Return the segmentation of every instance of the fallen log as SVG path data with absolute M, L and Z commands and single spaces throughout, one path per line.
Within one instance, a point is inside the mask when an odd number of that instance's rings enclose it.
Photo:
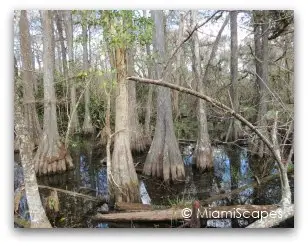
M 265 218 L 263 218 L 254 222 L 245 228 L 270 228 L 278 225 L 282 222 L 290 218 L 294 217 L 295 209 L 294 205 L 289 205 L 291 206 L 286 206 L 280 207 L 274 211 L 273 212 L 279 216 L 269 216 Z
M 151 205 L 147 204 L 136 203 L 118 202 L 115 205 L 115 210 L 122 211 L 136 211 L 151 210 L 153 209 Z
M 230 196 L 232 197 L 233 196 L 248 188 L 255 188 L 277 178 L 279 178 L 279 174 L 274 174 L 261 179 L 260 184 L 257 182 L 252 183 L 239 188 L 234 190 L 229 193 L 226 193 L 213 196 L 205 200 L 201 200 L 200 203 L 203 206 L 207 206 L 213 202 L 219 200 L 223 199 Z M 170 209 L 170 207 L 166 206 L 159 206 L 136 203 L 132 203 L 118 202 L 115 206 L 115 210 L 128 212 L 129 211 L 142 211 L 153 210 Z M 177 205 L 177 208 L 181 208 L 190 207 L 191 203 L 192 202 L 187 202 L 189 203 Z
M 121 213 L 99 214 L 99 213 L 92 217 L 93 220 L 100 221 L 122 222 L 125 221 L 147 221 L 149 222 L 162 221 L 190 219 L 189 213 L 191 213 L 191 208 L 180 209 L 182 208 L 172 208 L 170 209 L 149 211 L 129 212 Z M 197 215 L 204 219 L 214 219 L 237 218 L 247 218 L 251 217 L 256 218 L 260 218 L 268 214 L 272 211 L 276 210 L 279 206 L 271 205 L 237 205 L 233 206 L 207 207 L 201 207 Z

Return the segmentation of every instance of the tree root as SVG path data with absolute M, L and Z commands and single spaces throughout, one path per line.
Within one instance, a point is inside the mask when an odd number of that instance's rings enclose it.
M 39 175 L 53 174 L 60 173 L 73 168 L 74 167 L 71 156 L 70 155 L 65 148 L 65 146 L 59 141 L 51 146 L 47 143 L 47 142 L 43 141 L 40 145 L 34 158 L 34 164 L 36 173 Z
M 213 168 L 213 158 L 212 153 L 211 146 L 207 146 L 203 145 L 203 146 L 196 147 L 195 155 L 196 163 L 197 168 L 202 171 L 208 170 Z

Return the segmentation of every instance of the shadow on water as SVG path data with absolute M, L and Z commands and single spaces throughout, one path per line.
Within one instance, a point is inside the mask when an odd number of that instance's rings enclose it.
M 273 160 L 256 160 L 250 157 L 246 148 L 225 146 L 214 147 L 214 170 L 203 173 L 199 173 L 191 164 L 191 151 L 187 151 L 188 146 L 181 146 L 185 163 L 186 181 L 181 183 L 167 184 L 157 179 L 139 175 L 141 200 L 145 204 L 170 206 L 189 201 L 206 199 L 219 194 L 229 193 L 233 190 L 254 182 L 256 177 L 260 179 L 277 171 Z M 101 162 L 105 155 L 103 151 L 97 151 L 94 141 L 83 141 L 83 144 L 73 148 L 71 152 L 75 166 L 74 170 L 57 175 L 38 177 L 38 184 L 55 187 L 96 197 L 108 197 L 107 176 L 106 167 Z M 94 223 L 91 218 L 103 204 L 98 204 L 92 201 L 58 192 L 60 204 L 60 211 L 56 213 L 47 213 L 50 220 L 54 227 L 82 227 L 91 228 L 96 227 L 100 228 L 115 227 L 168 227 L 177 226 L 166 223 L 155 224 L 151 223 Z M 280 182 L 278 178 L 266 184 L 255 188 L 247 188 L 236 195 L 212 202 L 209 206 L 216 206 L 242 204 L 274 204 L 279 202 L 280 194 Z M 219 220 L 207 220 L 207 227 L 225 228 L 232 227 L 246 227 L 251 221 L 239 219 L 221 219 Z M 19 189 L 23 182 L 22 168 L 20 167 L 18 158 L 16 155 L 14 170 L 14 190 Z M 23 196 L 19 205 L 19 216 L 25 219 L 29 219 L 28 209 L 25 196 Z M 143 164 L 147 153 L 134 156 L 134 162 Z M 46 204 L 46 199 L 50 194 L 50 190 L 40 189 L 42 200 Z M 281 226 L 286 227 L 293 227 L 293 220 Z M 293 178 L 290 178 L 290 184 L 293 192 Z

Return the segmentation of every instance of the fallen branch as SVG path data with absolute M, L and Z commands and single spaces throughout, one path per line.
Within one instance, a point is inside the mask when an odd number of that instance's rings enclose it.
M 238 218 L 243 217 L 247 218 L 252 216 L 255 218 L 260 218 L 261 214 L 265 216 L 263 213 L 268 214 L 272 211 L 276 210 L 278 207 L 274 205 L 236 205 L 234 206 L 206 207 L 202 207 L 200 210 L 199 216 L 205 219 L 213 219 Z M 100 221 L 109 221 L 113 222 L 124 221 L 145 221 L 152 222 L 157 221 L 180 220 L 184 220 L 182 213 L 183 209 L 175 208 L 163 210 L 146 211 L 136 212 L 115 213 L 107 214 L 99 214 L 99 213 L 92 217 L 93 220 Z M 258 212 L 258 216 L 253 214 L 254 211 Z
M 86 199 L 97 202 L 101 202 L 101 199 L 91 196 L 75 192 L 62 189 L 58 188 L 50 187 L 51 186 L 38 185 L 39 188 L 52 190 L 67 194 L 72 196 L 81 198 Z
M 65 138 L 64 144 L 66 149 L 68 148 L 68 140 L 70 133 L 71 125 L 73 118 L 74 115 L 77 110 L 79 104 L 87 88 L 90 84 L 90 83 L 92 80 L 92 78 L 90 78 L 87 82 L 77 101 L 75 106 L 70 116 L 69 115 L 69 120 L 66 133 Z
M 183 144 L 190 143 L 196 143 L 196 140 L 190 139 L 178 139 L 179 144 L 180 143 L 185 143 Z
M 127 80 L 149 84 L 152 84 L 165 87 L 172 89 L 189 94 L 202 99 L 206 101 L 214 106 L 225 110 L 229 113 L 235 118 L 242 122 L 243 124 L 247 126 L 260 137 L 260 138 L 266 145 L 269 149 L 273 155 L 275 159 L 279 164 L 279 166 L 283 166 L 283 165 L 273 146 L 265 136 L 254 126 L 242 116 L 241 115 L 237 113 L 232 109 L 220 102 L 208 96 L 202 94 L 190 89 L 180 86 L 165 82 L 161 80 L 155 80 L 143 78 L 136 77 L 132 76 L 133 77 L 128 77 Z

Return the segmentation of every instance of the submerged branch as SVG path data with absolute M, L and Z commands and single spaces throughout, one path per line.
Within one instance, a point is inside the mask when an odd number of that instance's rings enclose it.
M 58 188 L 50 187 L 51 186 L 38 185 L 39 188 L 52 190 L 64 193 L 72 196 L 81 198 L 86 199 L 97 202 L 100 202 L 100 199 L 95 197 L 79 193 L 75 192 L 62 189 Z

